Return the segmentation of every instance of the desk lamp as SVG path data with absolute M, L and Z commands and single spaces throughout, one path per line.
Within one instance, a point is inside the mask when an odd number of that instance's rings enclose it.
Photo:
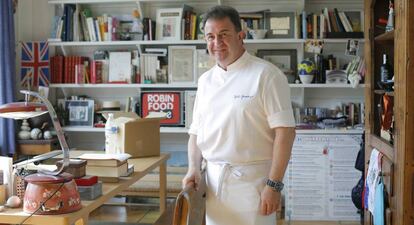
M 63 163 L 56 170 L 52 171 L 39 169 L 38 173 L 27 176 L 23 179 L 28 182 L 24 196 L 23 207 L 24 212 L 32 214 L 58 214 L 67 213 L 79 210 L 82 207 L 79 194 L 76 187 L 76 184 L 71 174 L 63 173 L 64 169 L 69 166 L 69 148 L 65 139 L 63 131 L 54 108 L 48 100 L 37 93 L 32 91 L 22 90 L 21 93 L 25 94 L 25 102 L 18 102 L 10 103 L 0 106 L 0 117 L 16 119 L 26 119 L 44 114 L 49 113 L 56 131 L 57 135 L 63 154 Z M 12 165 L 16 169 L 30 163 L 45 160 L 61 154 L 61 151 L 58 150 L 36 156 L 31 159 Z M 29 96 L 33 96 L 41 100 L 42 103 L 29 102 Z
M 25 102 L 15 102 L 6 104 L 0 106 L 0 117 L 15 119 L 17 120 L 22 119 L 26 119 L 42 115 L 42 114 L 49 113 L 52 120 L 53 125 L 56 131 L 59 142 L 63 152 L 63 164 L 54 171 L 43 170 L 39 170 L 40 173 L 51 175 L 57 175 L 63 172 L 63 171 L 69 164 L 69 148 L 66 141 L 62 128 L 60 124 L 56 113 L 53 107 L 49 101 L 45 98 L 40 95 L 36 92 L 24 90 L 20 90 L 21 93 L 25 94 Z M 62 154 L 62 152 L 58 150 L 54 151 L 43 154 L 36 156 L 31 159 L 13 165 L 16 168 L 18 168 L 29 163 L 41 161 Z M 33 96 L 41 100 L 44 103 L 29 102 L 29 96 Z

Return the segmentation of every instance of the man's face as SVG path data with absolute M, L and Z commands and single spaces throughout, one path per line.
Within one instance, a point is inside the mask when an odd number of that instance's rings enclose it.
M 205 36 L 207 43 L 207 47 L 210 55 L 214 57 L 219 65 L 223 68 L 225 68 L 239 58 L 244 50 L 243 46 L 243 42 L 244 32 L 237 32 L 234 26 L 228 17 L 223 19 L 211 19 L 207 20 L 204 28 Z

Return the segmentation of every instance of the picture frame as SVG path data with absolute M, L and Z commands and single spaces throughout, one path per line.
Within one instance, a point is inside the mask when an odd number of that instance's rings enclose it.
M 214 58 L 210 56 L 207 50 L 208 49 L 198 49 L 196 50 L 197 58 L 196 67 L 197 73 L 196 71 L 197 78 L 196 76 L 196 80 L 197 82 L 201 75 L 213 67 L 216 63 Z
M 169 83 L 174 84 L 196 84 L 196 67 L 195 69 L 196 61 L 196 46 L 168 46 L 168 63 L 169 61 L 168 70 L 168 75 Z
M 65 100 L 65 109 L 68 113 L 68 119 L 67 121 L 69 126 L 84 126 L 93 127 L 94 119 L 94 100 Z
M 157 9 L 156 16 L 157 14 L 156 21 L 156 34 L 157 40 L 161 40 L 172 41 L 181 40 L 181 29 L 182 20 L 183 8 L 159 8 L 161 9 Z
M 295 18 L 295 12 L 265 12 L 264 28 L 268 30 L 266 37 L 267 38 L 294 38 L 295 36 L 295 27 L 296 23 Z
M 259 49 L 257 52 L 257 56 L 265 60 L 270 62 L 275 65 L 287 76 L 289 84 L 290 83 L 295 83 L 295 81 L 297 77 L 297 50 L 295 49 Z

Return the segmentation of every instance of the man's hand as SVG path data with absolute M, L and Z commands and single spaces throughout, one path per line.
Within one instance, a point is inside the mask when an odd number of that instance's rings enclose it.
M 268 186 L 266 185 L 264 189 L 261 194 L 260 209 L 260 214 L 264 215 L 266 216 L 271 214 L 277 210 L 279 206 L 281 195 L 281 193 L 273 190 Z
M 201 174 L 200 170 L 193 169 L 189 169 L 187 173 L 183 179 L 182 182 L 182 187 L 183 189 L 188 186 L 194 187 L 197 191 L 198 190 L 201 178 Z

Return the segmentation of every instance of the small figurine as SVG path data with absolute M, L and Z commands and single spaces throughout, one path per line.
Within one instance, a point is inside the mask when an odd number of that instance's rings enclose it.
M 394 6 L 392 2 L 393 1 L 389 1 L 389 13 L 388 20 L 385 30 L 387 32 L 394 30 Z
M 21 130 L 22 131 L 19 131 L 18 135 L 19 139 L 23 140 L 27 140 L 31 138 L 30 129 L 31 131 L 31 129 L 27 120 L 25 118 L 22 123 Z

